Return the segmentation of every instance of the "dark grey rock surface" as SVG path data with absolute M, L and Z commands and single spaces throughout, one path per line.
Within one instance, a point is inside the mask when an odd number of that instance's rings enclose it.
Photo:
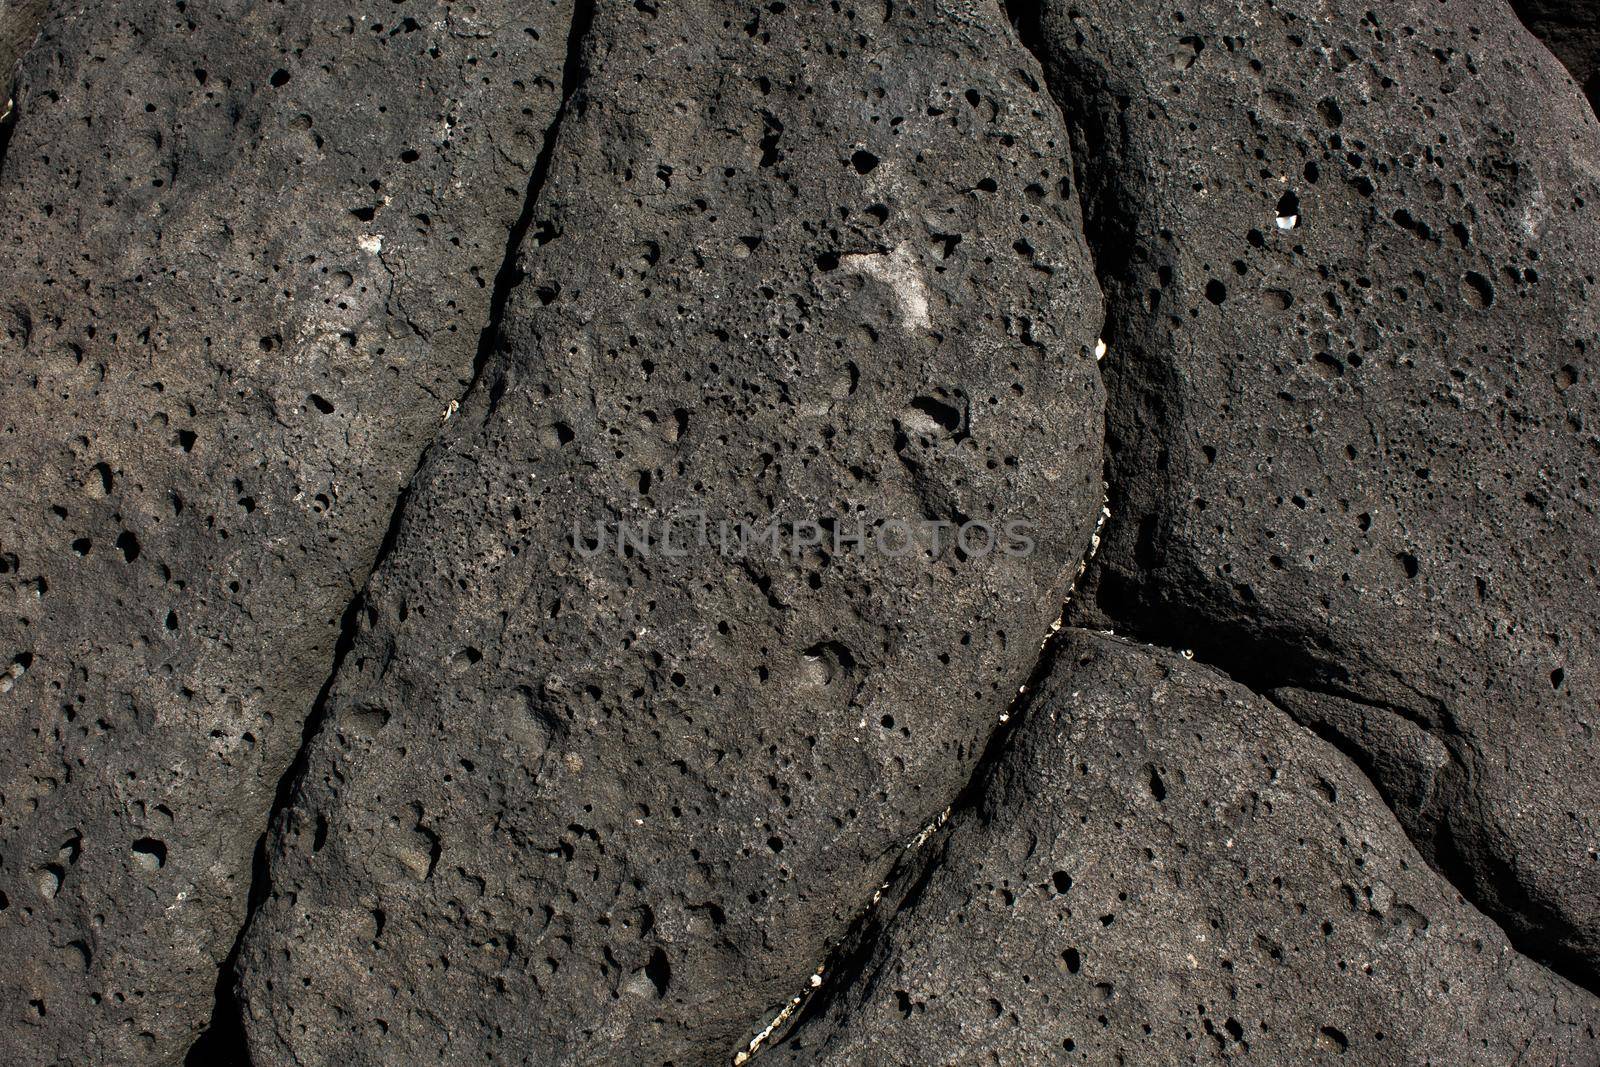
M 1225 677 L 1171 653 L 1066 629 L 1051 673 L 986 778 L 978 802 L 954 815 L 929 869 L 842 989 L 767 1058 L 778 1063 L 872 1065 L 1110 1063 L 1582 1064 L 1595 1062 L 1600 1001 L 1514 952 L 1501 931 L 1427 867 L 1373 787 L 1353 764 L 1267 701 Z
M 1101 391 L 1093 354 L 1102 313 L 1080 227 L 1059 115 L 996 7 L 964 3 L 882 8 L 689 3 L 597 6 L 506 323 L 506 341 L 420 471 L 390 556 L 371 581 L 366 613 L 271 856 L 271 895 L 250 925 L 240 965 L 255 1062 L 725 1063 L 817 964 L 919 830 L 956 795 L 1058 616 L 1101 504 Z M 824 551 L 728 558 L 690 543 L 687 555 L 580 553 L 573 525 L 668 516 L 699 508 L 709 521 L 902 520 L 1039 519 L 1033 555 Z
M 17 105 L 0 123 L 0 1050 L 0 1064 L 576 1064 L 1185 1062 L 1600 1065 L 1600 630 L 1600 367 L 1600 123 L 1593 114 L 1596 12 L 1561 0 L 1211 0 L 1179 5 L 1140 0 L 356 0 L 352 3 L 0 0 L 0 78 Z
M 1168 5 L 1108 0 L 1047 4 L 1033 34 L 1058 95 L 1083 130 L 1079 152 L 1090 234 L 1107 297 L 1108 474 L 1114 515 L 1081 619 L 1104 620 L 1220 664 L 1258 691 L 1292 689 L 1318 695 L 1284 702 L 1370 767 L 1425 856 L 1510 932 L 1514 943 L 1593 987 L 1600 979 L 1600 755 L 1600 617 L 1596 466 L 1600 453 L 1600 304 L 1593 285 L 1600 230 L 1600 125 L 1561 69 L 1498 2 L 1309 3 Z
M 332 660 L 340 617 L 377 554 L 399 491 L 472 373 L 495 277 L 557 99 L 569 17 L 564 5 L 373 3 L 344 5 L 119 3 L 61 6 L 24 62 L 0 188 L 0 651 L 0 1063 L 176 1063 L 212 1014 L 218 971 L 244 920 L 252 852 Z

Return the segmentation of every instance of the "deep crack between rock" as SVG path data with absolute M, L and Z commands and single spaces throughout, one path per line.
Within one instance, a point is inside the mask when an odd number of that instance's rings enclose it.
M 1293 689 L 1358 704 L 1414 724 L 1423 723 L 1449 754 L 1451 764 L 1439 773 L 1444 799 L 1439 802 L 1445 806 L 1468 803 L 1469 759 L 1461 750 L 1468 742 L 1448 729 L 1438 729 L 1410 709 L 1375 703 L 1356 694 L 1295 675 L 1292 671 L 1267 666 L 1278 660 L 1266 650 L 1239 651 L 1239 646 L 1226 640 L 1190 647 L 1180 632 L 1132 622 L 1116 634 L 1148 647 L 1177 650 L 1245 689 L 1348 759 L 1371 787 L 1424 862 L 1460 896 L 1464 903 L 1500 929 L 1516 952 L 1533 963 L 1598 996 L 1600 991 L 1588 980 L 1581 961 L 1561 952 L 1554 938 L 1522 931 L 1501 921 L 1498 909 L 1485 905 L 1470 889 L 1468 862 L 1442 821 L 1434 840 L 1419 841 L 1400 814 L 1398 803 L 1385 787 L 1370 755 L 1330 728 L 1304 723 L 1272 693 L 1278 689 Z M 1536 913 L 1534 901 L 1521 893 L 1510 900 L 1525 913 Z M 1502 893 L 1517 893 L 1518 881 L 1507 872 L 1498 880 Z M 1124 626 L 1114 607 L 1108 609 L 1103 599 L 1097 607 L 1109 618 Z M 1479 853 L 1477 863 L 1489 862 L 1491 858 Z
M 1142 348 L 1135 340 L 1122 337 L 1128 304 L 1124 274 L 1131 270 L 1133 250 L 1138 246 L 1128 190 L 1114 168 L 1091 169 L 1091 162 L 1104 154 L 1117 128 L 1113 96 L 1100 69 L 1061 70 L 1051 62 L 1045 47 L 1041 0 L 1000 0 L 1022 43 L 1040 64 L 1046 88 L 1070 133 L 1076 183 L 1084 214 L 1084 232 L 1106 307 L 1105 333 L 1110 344 L 1133 354 Z M 1377 704 L 1327 683 L 1318 667 L 1291 647 L 1268 645 L 1219 631 L 1213 622 L 1187 627 L 1173 613 L 1138 602 L 1132 590 L 1121 608 L 1115 581 L 1097 581 L 1097 612 L 1139 641 L 1166 648 L 1194 647 L 1195 658 L 1266 700 L 1294 721 L 1300 721 L 1269 694 L 1277 688 L 1292 688 L 1371 706 L 1429 730 L 1448 752 L 1451 764 L 1439 774 L 1445 804 L 1468 803 L 1474 755 L 1469 740 L 1455 729 L 1448 707 L 1436 706 L 1432 717 L 1408 708 Z M 1585 980 L 1581 961 L 1564 955 L 1552 937 L 1501 921 L 1510 914 L 1539 912 L 1524 895 L 1497 905 L 1474 891 L 1467 864 L 1442 820 L 1432 840 L 1419 840 L 1373 773 L 1371 757 L 1343 739 L 1315 729 L 1314 734 L 1348 757 L 1369 780 L 1399 826 L 1432 869 L 1470 905 L 1502 928 L 1515 951 L 1591 992 L 1600 992 Z M 1111 466 L 1117 443 L 1108 430 L 1119 379 L 1106 375 L 1108 432 L 1105 442 L 1106 481 L 1113 508 L 1129 519 Z M 1503 892 L 1516 893 L 1519 883 L 1508 874 L 1500 880 Z M 1195 641 L 1192 630 L 1206 633 L 1205 642 Z
M 1020 719 L 1027 713 L 1040 684 L 1055 666 L 1058 636 L 1067 607 L 1053 628 L 1027 681 L 988 742 L 968 782 L 944 813 L 907 848 L 884 882 L 816 972 L 811 986 L 790 999 L 748 1046 L 737 1053 L 734 1063 L 741 1064 L 784 1042 L 810 1020 L 822 1015 L 837 996 L 860 978 L 878 938 L 899 913 L 914 904 L 921 888 L 938 868 L 951 815 L 976 806 Z M 1102 334 L 1114 342 L 1120 282 L 1116 267 L 1126 266 L 1134 235 L 1114 203 L 1120 189 L 1114 177 L 1091 183 L 1091 162 L 1107 134 L 1107 125 L 1069 91 L 1064 79 L 1052 73 L 1044 47 L 1041 0 L 996 0 L 1022 47 L 1033 57 L 1042 72 L 1045 93 L 1055 106 L 1070 140 L 1073 180 L 1083 213 L 1083 235 L 1106 308 Z M 1416 842 L 1392 802 L 1373 776 L 1370 758 L 1337 738 L 1312 729 L 1313 734 L 1351 760 L 1432 869 L 1472 907 L 1501 928 L 1515 951 L 1585 989 L 1578 966 L 1568 965 L 1550 946 L 1517 937 L 1463 887 L 1470 883 L 1461 869 L 1451 869 L 1449 841 Z M 1360 697 L 1317 685 L 1289 667 L 1289 659 L 1257 649 L 1256 669 L 1249 669 L 1249 653 L 1235 656 L 1184 654 L 1254 693 L 1299 726 L 1299 721 L 1269 691 L 1286 686 L 1363 703 Z M 1104 524 L 1111 517 L 1111 501 L 1120 499 L 1111 475 L 1112 441 L 1106 432 L 1104 483 L 1108 501 L 1067 600 L 1071 603 L 1094 556 Z M 1176 650 L 1185 646 L 1133 627 L 1134 637 L 1152 647 Z M 1468 772 L 1448 730 L 1442 734 L 1458 780 Z M 1370 705 L 1416 723 L 1421 718 L 1407 709 Z M 1101 600 L 1099 608 L 1121 626 L 1125 622 Z M 1276 673 L 1264 666 L 1268 661 L 1279 664 Z M 1275 685 L 1266 682 L 1281 674 Z
M 4 98 L 0 103 L 0 173 L 3 171 L 13 133 L 17 125 L 19 108 L 15 96 L 18 75 L 23 61 L 42 37 L 44 20 L 48 7 L 48 0 L 24 0 L 24 2 L 7 6 L 4 22 L 0 24 L 0 57 L 15 52 L 6 68 L 0 74 L 0 92 Z
M 14 100 L 8 96 L 3 106 L 3 113 L 0 113 L 0 173 L 3 173 L 10 143 L 15 126 L 15 113 Z
M 858 979 L 879 936 L 897 914 L 916 902 L 919 892 L 938 867 L 946 832 L 954 814 L 977 806 L 993 770 L 1008 747 L 1011 735 L 1027 712 L 1044 679 L 1053 671 L 1066 614 L 1098 549 L 1102 533 L 1111 516 L 1108 456 L 1102 479 L 1102 507 L 1090 543 L 1081 560 L 1059 616 L 1041 644 L 1040 653 L 1028 677 L 990 735 L 968 781 L 941 815 L 904 848 L 880 888 L 856 917 L 814 975 L 823 979 L 790 999 L 747 1046 L 735 1053 L 734 1064 L 744 1064 L 769 1048 L 783 1043 L 809 1020 L 821 1015 L 835 998 Z M 995 0 L 1006 23 L 1011 26 L 1017 42 L 1033 57 L 1043 73 L 1044 62 L 1039 46 L 1041 9 L 1038 0 Z M 1083 234 L 1093 270 L 1105 294 L 1100 259 L 1103 243 L 1095 240 L 1086 214 Z M 1082 199 L 1085 157 L 1075 136 L 1072 140 L 1073 185 Z M 1056 108 L 1065 130 L 1075 135 L 1069 116 L 1047 79 L 1042 79 L 1046 96 Z M 1097 344 L 1096 359 L 1103 359 L 1108 347 L 1103 339 Z
M 903 848 L 882 884 L 814 974 L 821 978 L 789 1001 L 747 1047 L 735 1053 L 734 1064 L 744 1064 L 765 1049 L 778 1044 L 812 1018 L 824 1012 L 837 993 L 851 986 L 860 975 L 879 935 L 898 913 L 913 905 L 938 865 L 947 828 L 957 813 L 976 807 L 984 795 L 993 770 L 1008 748 L 1011 735 L 1027 713 L 1042 684 L 1054 668 L 1067 610 L 1099 547 L 1102 532 L 1111 512 L 1103 501 L 1100 515 L 1059 615 L 1041 643 L 1040 653 L 1026 680 L 991 733 L 969 779 L 947 808 Z
M 279 779 L 265 829 L 256 839 L 245 915 L 229 952 L 219 969 L 212 1017 L 184 1058 L 186 1067 L 213 1067 L 220 1064 L 251 1064 L 236 987 L 236 969 L 243 941 L 254 915 L 270 890 L 270 873 L 266 853 L 267 840 L 289 807 L 308 768 L 310 745 L 326 720 L 328 697 L 357 633 L 368 583 L 395 547 L 412 486 L 437 441 L 437 435 L 420 453 L 416 467 L 397 497 L 384 536 L 359 587 L 342 612 L 329 670 L 308 714 L 294 758 Z M 518 262 L 534 218 L 535 209 L 546 182 L 557 135 L 582 80 L 582 49 L 592 22 L 595 0 L 575 0 L 563 66 L 560 104 L 546 131 L 531 171 L 520 214 L 508 233 L 504 255 L 495 275 L 487 320 L 479 336 L 470 381 L 460 396 L 462 400 L 478 387 L 487 363 L 499 345 L 505 311 L 512 291 L 525 275 Z M 0 131 L 0 166 L 7 133 Z M 450 413 L 460 407 L 460 399 L 450 401 Z

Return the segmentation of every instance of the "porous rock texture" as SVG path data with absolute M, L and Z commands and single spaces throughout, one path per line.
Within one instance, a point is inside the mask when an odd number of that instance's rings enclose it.
M 1062 605 L 1101 506 L 1102 392 L 1093 356 L 1102 312 L 1081 230 L 1060 116 L 998 8 L 987 3 L 749 5 L 692 0 L 675 4 L 596 4 L 505 323 L 504 342 L 419 472 L 390 553 L 367 589 L 365 613 L 270 856 L 270 894 L 249 925 L 241 958 L 242 997 L 254 1062 L 724 1063 L 813 969 L 915 836 L 963 787 L 992 727 L 1014 699 Z M 878 520 L 1037 520 L 1033 554 L 964 553 L 953 543 L 900 555 L 851 547 L 729 554 L 695 544 L 696 508 L 710 525 L 833 518 L 842 534 Z M 602 524 L 676 516 L 680 551 L 617 553 Z
M 1140 0 L 403 0 L 0 2 L 0 75 L 23 59 L 0 134 L 0 901 L 0 1063 L 521 1064 L 1315 1062 L 1588 1065 L 1599 1058 L 1600 875 L 1596 501 L 1595 279 L 1600 128 L 1569 77 L 1501 0 L 1211 0 L 1179 5 Z M 1525 0 L 1517 8 L 1580 75 L 1584 6 Z M 952 538 L 971 520 L 1027 525 L 1031 553 Z M 1201 660 L 1056 624 L 1070 595 L 1082 627 L 1112 627 Z M 1073 592 L 1107 492 L 1113 507 L 1098 562 Z M 945 524 L 908 547 L 901 521 Z
M 23 64 L 0 182 L 0 392 L 0 671 L 0 1062 L 159 1064 L 178 1062 L 213 1012 L 214 986 L 244 918 L 253 849 L 331 663 L 341 615 L 379 550 L 398 493 L 472 372 L 497 273 L 556 102 L 570 16 L 563 4 L 321 3 L 190 5 L 138 1 L 56 7 Z
M 1216 672 L 1179 656 L 1083 631 L 1065 630 L 1052 672 L 982 783 L 978 802 L 956 813 L 925 874 L 826 1007 L 801 1024 L 770 1060 L 805 1065 L 1311 1063 L 1482 1065 L 1592 1063 L 1600 1033 L 1600 1001 L 1515 952 L 1499 930 L 1426 866 L 1362 772 L 1271 703 Z
M 1593 988 L 1600 982 L 1600 809 L 1592 783 L 1600 773 L 1600 616 L 1596 466 L 1600 453 L 1600 296 L 1593 285 L 1600 230 L 1600 127 L 1564 72 L 1499 2 L 1192 4 L 1178 8 L 1128 0 L 1049 0 L 1028 29 L 1054 90 L 1077 125 L 1089 231 L 1107 298 L 1108 475 L 1114 516 L 1079 618 L 1194 652 L 1282 703 L 1369 768 L 1421 851 L 1525 950 Z

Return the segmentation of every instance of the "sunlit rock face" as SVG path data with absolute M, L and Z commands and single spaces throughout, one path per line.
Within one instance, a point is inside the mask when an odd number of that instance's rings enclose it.
M 1590 5 L 1548 2 L 1012 0 L 672 0 L 48 5 L 0 2 L 0 266 L 0 989 L 5 1064 L 703 1064 L 1588 1062 L 1600 1022 L 1600 866 L 1596 369 L 1600 125 L 1582 94 L 1598 53 Z

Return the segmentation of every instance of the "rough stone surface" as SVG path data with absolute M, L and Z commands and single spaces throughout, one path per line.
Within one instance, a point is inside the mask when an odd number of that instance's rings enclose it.
M 1314 1062 L 1561 1065 L 1600 1063 L 1600 524 L 1597 517 L 1600 169 L 1595 5 L 1557 0 L 1196 0 L 528 0 L 131 0 L 109 5 L 0 0 L 0 241 L 0 1064 L 729 1064 L 745 1053 L 800 1064 Z M 1100 514 L 1104 478 L 1114 514 L 1065 632 L 1053 633 Z M 938 543 L 900 544 L 907 522 L 942 524 Z M 1199 659 L 1089 632 L 1110 627 Z
M 1600 105 L 1600 6 L 1589 0 L 1513 0 L 1513 6 L 1525 25 L 1542 40 L 1563 63 L 1586 92 L 1592 104 Z
M 13 80 L 21 60 L 37 37 L 48 7 L 48 0 L 0 0 L 0 117 L 9 112 L 8 104 Z
M 7 1063 L 176 1063 L 212 1013 L 217 973 L 243 922 L 253 848 L 332 658 L 341 614 L 379 549 L 398 492 L 471 375 L 493 283 L 557 98 L 569 16 L 564 5 L 390 3 L 182 4 L 139 2 L 61 6 L 24 62 L 0 187 L 0 605 L 0 1061 Z
M 1501 932 L 1426 866 L 1370 784 L 1348 760 L 1248 689 L 1174 654 L 1079 631 L 1064 631 L 1054 669 L 987 776 L 978 803 L 954 815 L 930 871 L 878 938 L 850 982 L 767 1058 L 794 1064 L 1161 1063 L 1592 1064 L 1600 1029 L 1600 1001 L 1514 952 Z
M 1595 465 L 1600 453 L 1600 303 L 1593 283 L 1600 229 L 1600 125 L 1556 63 L 1497 2 L 1312 3 L 1160 5 L 1129 0 L 1047 2 L 1033 36 L 1064 108 L 1078 123 L 1089 233 L 1108 300 L 1108 470 L 1114 514 L 1086 613 L 1220 664 L 1258 690 L 1291 689 L 1325 696 L 1286 702 L 1374 770 L 1425 856 L 1510 931 L 1514 943 L 1592 986 L 1600 980 L 1600 740 L 1600 595 Z
M 809 974 L 913 837 L 960 789 L 1058 614 L 1101 503 L 1101 391 L 1093 354 L 1101 315 L 1056 110 L 997 8 L 981 3 L 743 5 L 703 2 L 598 5 L 534 221 L 535 242 L 507 313 L 505 343 L 423 466 L 308 755 L 307 770 L 271 848 L 271 894 L 249 926 L 240 963 L 251 1046 L 257 1065 L 341 1062 L 724 1063 Z M 1036 518 L 1032 556 L 844 550 L 727 558 L 689 542 L 687 556 L 579 551 L 598 520 L 639 521 L 692 508 L 717 522 L 835 518 L 847 534 L 861 521 Z

